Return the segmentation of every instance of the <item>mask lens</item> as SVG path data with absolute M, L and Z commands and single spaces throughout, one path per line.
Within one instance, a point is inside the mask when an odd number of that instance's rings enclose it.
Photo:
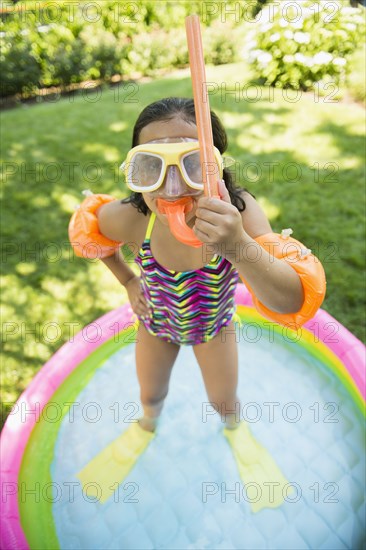
M 133 184 L 142 188 L 146 187 L 147 188 L 157 183 L 160 177 L 162 171 L 163 165 L 162 159 L 154 155 L 143 153 L 136 153 L 132 158 L 129 169 L 129 180 L 133 182 Z
M 183 166 L 189 180 L 193 183 L 198 184 L 202 184 L 202 188 L 203 186 L 202 177 L 202 173 L 200 160 L 200 156 L 198 151 L 194 151 L 184 156 L 183 161 Z

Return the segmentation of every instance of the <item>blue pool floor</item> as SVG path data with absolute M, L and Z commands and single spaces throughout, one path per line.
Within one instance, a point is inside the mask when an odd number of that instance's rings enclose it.
M 254 515 L 240 481 L 231 449 L 222 434 L 223 424 L 209 406 L 200 370 L 191 347 L 182 347 L 173 370 L 169 391 L 156 436 L 114 496 L 103 505 L 82 493 L 80 484 L 74 486 L 74 495 L 70 498 L 70 483 L 77 483 L 76 473 L 141 415 L 133 344 L 121 349 L 103 362 L 86 388 L 78 395 L 72 414 L 65 415 L 57 440 L 56 454 L 52 467 L 52 479 L 62 488 L 61 497 L 52 505 L 58 538 L 62 549 L 241 549 L 365 549 L 365 442 L 362 416 L 337 377 L 298 345 L 262 335 L 260 342 L 241 341 L 239 348 L 240 369 L 238 394 L 241 400 L 240 414 L 250 425 L 252 433 L 269 451 L 296 490 L 279 509 L 265 509 Z

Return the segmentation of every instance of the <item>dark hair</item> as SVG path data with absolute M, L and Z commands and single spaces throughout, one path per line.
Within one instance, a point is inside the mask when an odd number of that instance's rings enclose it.
M 138 117 L 133 130 L 132 147 L 139 145 L 139 137 L 143 128 L 152 122 L 169 120 L 178 117 L 191 124 L 196 124 L 194 101 L 189 98 L 168 97 L 157 101 L 145 107 Z M 226 151 L 228 144 L 227 134 L 218 116 L 210 110 L 214 145 L 222 154 Z M 246 206 L 244 200 L 241 195 L 243 190 L 242 188 L 234 186 L 230 171 L 224 168 L 223 171 L 223 178 L 227 187 L 232 204 L 237 207 L 239 211 L 244 211 Z M 123 203 L 132 203 L 143 215 L 148 215 L 149 209 L 145 202 L 141 193 L 133 192 L 128 198 L 122 200 Z

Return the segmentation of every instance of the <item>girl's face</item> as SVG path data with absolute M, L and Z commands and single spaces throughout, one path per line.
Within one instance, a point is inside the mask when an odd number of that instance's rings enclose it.
M 163 139 L 165 143 L 170 142 L 180 142 L 182 138 L 188 138 L 198 140 L 197 128 L 195 124 L 189 123 L 178 117 L 167 121 L 159 121 L 151 123 L 143 128 L 140 133 L 139 144 L 147 143 Z M 143 197 L 150 210 L 156 214 L 158 218 L 164 225 L 168 226 L 167 216 L 160 213 L 157 207 L 158 194 L 154 193 L 143 193 Z M 193 208 L 190 212 L 186 214 L 186 224 L 193 228 L 195 219 L 195 213 L 198 199 L 203 195 L 203 192 L 192 196 L 193 204 Z M 166 176 L 162 186 L 166 183 Z

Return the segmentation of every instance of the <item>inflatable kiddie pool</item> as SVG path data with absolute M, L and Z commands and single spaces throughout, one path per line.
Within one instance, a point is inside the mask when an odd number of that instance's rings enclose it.
M 365 346 L 323 309 L 297 333 L 264 320 L 252 307 L 250 293 L 240 284 L 236 296 L 237 308 L 242 324 L 237 326 L 240 365 L 238 394 L 242 402 L 241 414 L 250 424 L 252 433 L 269 450 L 293 488 L 280 508 L 251 513 L 250 501 L 257 497 L 241 484 L 233 455 L 222 433 L 223 425 L 208 403 L 200 371 L 190 346 L 182 346 L 173 370 L 170 389 L 157 434 L 113 496 L 104 505 L 83 490 L 75 474 L 92 458 L 129 426 L 141 414 L 134 356 L 136 328 L 129 305 L 122 306 L 92 323 L 61 348 L 40 371 L 15 405 L 5 424 L 1 440 L 2 511 L 1 520 L 1 548 L 7 550 L 28 548 L 133 549 L 238 549 L 363 548 L 365 531 L 364 378 Z

